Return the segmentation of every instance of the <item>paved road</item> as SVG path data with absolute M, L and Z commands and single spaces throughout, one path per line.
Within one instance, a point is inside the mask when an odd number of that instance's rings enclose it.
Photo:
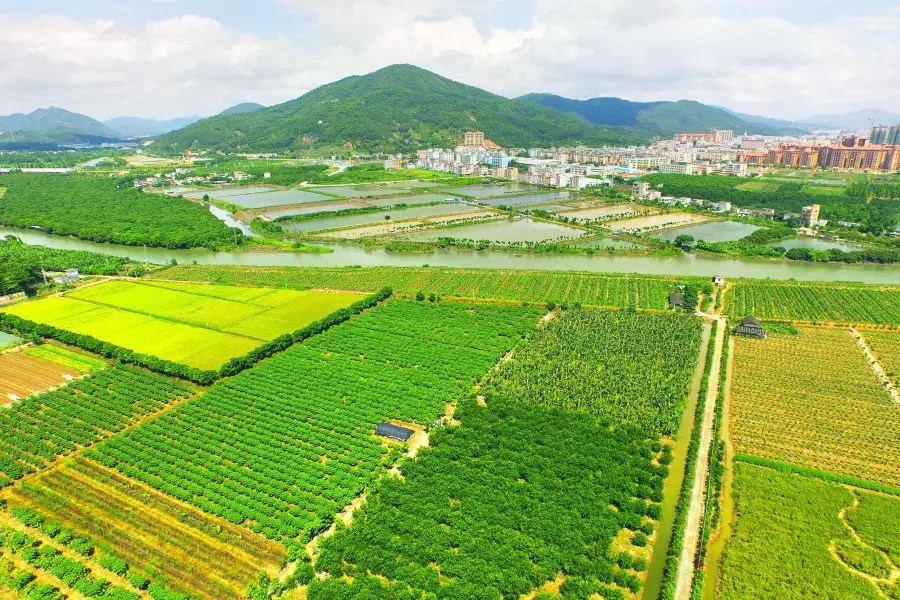
M 725 331 L 727 324 L 725 317 L 706 315 L 717 320 L 719 325 L 715 340 L 714 352 L 709 377 L 707 395 L 701 430 L 700 446 L 698 452 L 693 485 L 683 547 L 679 562 L 678 574 L 676 583 L 675 600 L 690 600 L 694 569 L 694 562 L 699 542 L 701 525 L 704 513 L 708 470 L 709 452 L 713 435 L 713 429 L 716 403 L 718 395 L 718 386 Z

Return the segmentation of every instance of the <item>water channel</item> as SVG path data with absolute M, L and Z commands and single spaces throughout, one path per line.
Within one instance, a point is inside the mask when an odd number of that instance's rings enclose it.
M 355 246 L 334 246 L 334 253 L 316 254 L 285 252 L 215 252 L 203 249 L 179 250 L 95 243 L 71 237 L 56 236 L 37 231 L 0 228 L 0 236 L 13 235 L 28 243 L 58 248 L 99 252 L 162 264 L 174 259 L 181 263 L 191 263 L 219 265 L 335 267 L 356 265 L 417 267 L 426 264 L 435 266 L 506 269 L 564 270 L 575 271 L 707 276 L 719 274 L 729 277 L 788 279 L 815 281 L 849 281 L 879 284 L 900 284 L 900 266 L 880 265 L 857 265 L 742 259 L 726 259 L 692 254 L 671 256 L 621 253 L 599 253 L 594 255 L 568 254 L 543 254 L 441 250 L 431 253 L 402 253 L 388 252 L 382 249 L 368 250 Z

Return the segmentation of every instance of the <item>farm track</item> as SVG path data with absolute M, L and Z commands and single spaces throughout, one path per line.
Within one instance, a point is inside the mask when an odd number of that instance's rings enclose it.
M 891 568 L 891 572 L 890 577 L 884 578 L 879 578 L 869 574 L 860 571 L 848 565 L 841 559 L 836 551 L 834 543 L 829 545 L 829 551 L 837 562 L 850 572 L 869 581 L 874 585 L 876 590 L 882 597 L 886 597 L 883 592 L 879 589 L 877 583 L 885 583 L 889 585 L 893 585 L 900 580 L 900 567 L 894 564 L 887 553 L 880 549 L 872 546 L 864 541 L 850 523 L 847 516 L 850 512 L 857 509 L 860 504 L 859 497 L 854 487 L 845 486 L 851 492 L 853 499 L 853 503 L 849 506 L 845 507 L 839 512 L 838 517 L 841 522 L 847 529 L 854 540 L 860 545 L 876 552 L 882 556 L 882 557 Z
M 709 378 L 701 432 L 700 444 L 695 465 L 695 472 L 682 552 L 680 557 L 674 599 L 679 600 L 690 600 L 695 566 L 694 561 L 700 542 L 700 532 L 705 510 L 705 499 L 709 465 L 709 453 L 713 435 L 713 430 L 723 347 L 727 321 L 721 317 L 714 317 L 719 321 Z
M 893 402 L 900 407 L 900 394 L 890 381 L 884 368 L 862 334 L 858 332 L 855 328 L 851 326 L 850 331 L 857 340 L 863 352 L 880 382 L 887 386 L 886 390 L 891 395 Z
M 113 584 L 128 590 L 146 600 L 152 600 L 148 592 L 140 590 L 128 584 L 126 579 L 104 568 L 92 557 L 85 557 L 68 548 L 57 543 L 51 538 L 39 530 L 28 528 L 6 512 L 0 512 L 0 524 L 27 534 L 37 539 L 44 544 L 53 547 L 64 556 L 79 562 L 89 568 L 93 574 L 98 575 Z

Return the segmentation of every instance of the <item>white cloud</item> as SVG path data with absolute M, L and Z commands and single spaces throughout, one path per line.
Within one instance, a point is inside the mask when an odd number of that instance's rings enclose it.
M 279 0 L 304 21 L 285 23 L 283 34 L 267 36 L 236 31 L 207 16 L 177 16 L 132 27 L 116 21 L 2 14 L 5 47 L 13 49 L 0 73 L 0 113 L 53 104 L 103 117 L 127 114 L 170 116 L 192 113 L 210 114 L 244 99 L 271 104 L 291 99 L 314 87 L 351 74 L 364 73 L 392 63 L 409 62 L 510 97 L 537 90 L 582 98 L 613 94 L 635 100 L 688 98 L 774 116 L 800 117 L 810 113 L 872 107 L 888 109 L 900 106 L 900 81 L 888 73 L 893 57 L 900 55 L 900 14 L 895 10 L 850 20 L 797 22 L 784 17 L 733 17 L 737 0 L 603 0 L 508 2 L 421 0 Z

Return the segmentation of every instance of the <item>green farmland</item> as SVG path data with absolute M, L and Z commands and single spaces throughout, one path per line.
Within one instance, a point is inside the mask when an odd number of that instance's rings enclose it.
M 16 305 L 5 311 L 16 316 L 76 333 L 90 336 L 141 353 L 163 358 L 201 369 L 216 369 L 230 359 L 243 355 L 269 340 L 292 331 L 361 299 L 362 294 L 287 290 L 232 288 L 213 286 L 158 283 L 151 285 L 121 281 L 112 281 L 84 288 L 69 294 Z

